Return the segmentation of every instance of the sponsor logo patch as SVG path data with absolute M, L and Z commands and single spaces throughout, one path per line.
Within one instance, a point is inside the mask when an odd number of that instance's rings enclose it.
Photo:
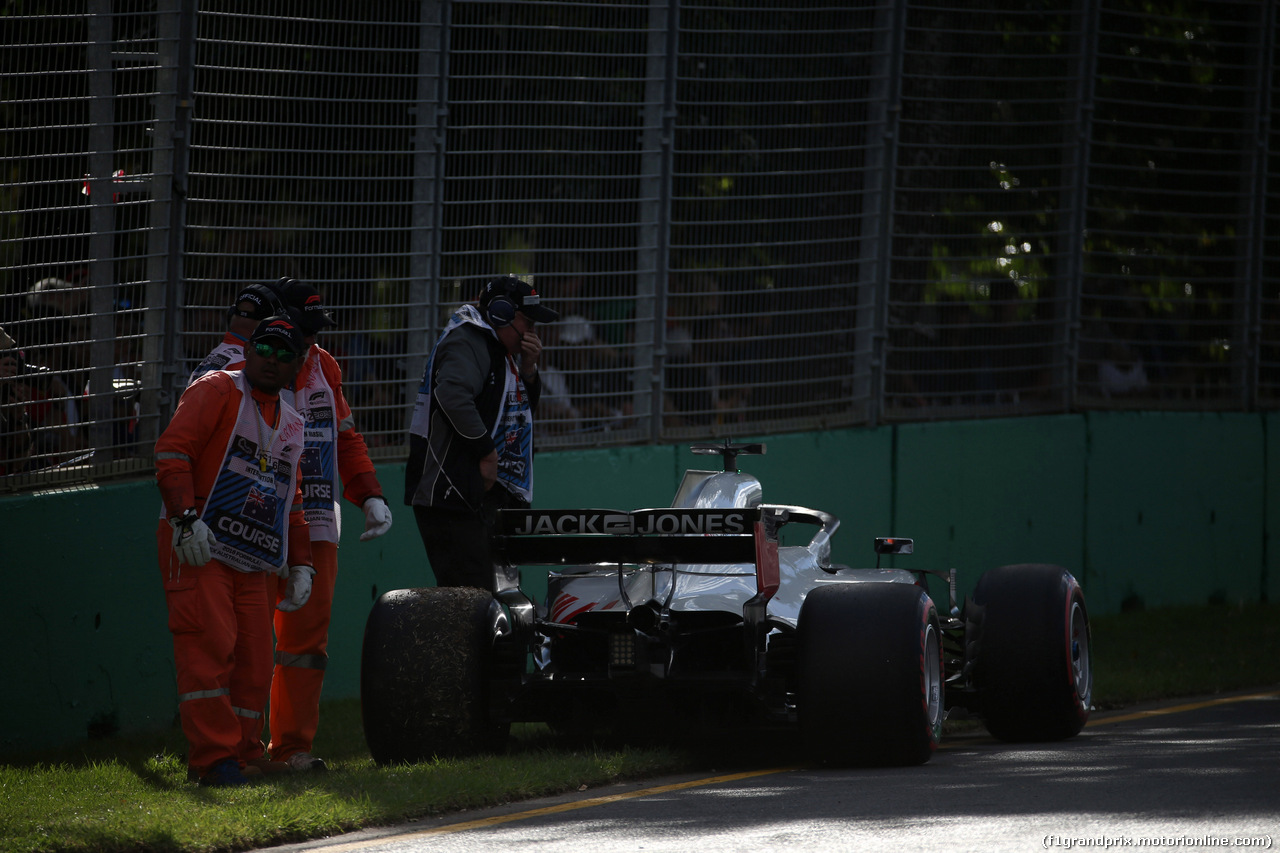
M 633 513 L 602 511 L 558 511 L 517 513 L 510 535 L 600 535 L 619 536 L 644 535 L 691 536 L 740 535 L 750 533 L 755 513 L 739 510 L 670 511 L 663 510 L 647 510 Z

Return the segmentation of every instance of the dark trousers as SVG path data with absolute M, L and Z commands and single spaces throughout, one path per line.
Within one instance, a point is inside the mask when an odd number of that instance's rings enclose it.
M 498 509 L 527 507 L 526 503 L 496 484 L 484 497 L 479 512 L 462 511 L 418 506 L 413 506 L 415 518 L 438 587 L 475 587 L 493 592 L 495 588 L 494 567 L 490 541 Z

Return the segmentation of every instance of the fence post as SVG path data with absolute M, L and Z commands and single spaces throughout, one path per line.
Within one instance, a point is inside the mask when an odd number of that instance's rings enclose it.
M 646 76 L 641 141 L 641 217 L 638 246 L 634 372 L 634 408 L 637 424 L 647 424 L 649 442 L 662 436 L 665 356 L 665 321 L 670 261 L 670 230 L 672 165 L 676 111 L 675 98 L 678 50 L 679 0 L 649 0 Z
M 1275 3 L 1262 3 L 1259 8 L 1256 33 L 1257 47 L 1254 75 L 1255 90 L 1252 133 L 1245 134 L 1249 149 L 1244 152 L 1247 164 L 1242 192 L 1244 199 L 1242 214 L 1246 219 L 1240 232 L 1248 236 L 1242 267 L 1243 298 L 1239 302 L 1241 342 L 1236 378 L 1241 390 L 1241 402 L 1246 411 L 1253 411 L 1258 406 L 1262 336 L 1261 326 L 1268 183 L 1267 167 L 1270 132 L 1270 107 L 1272 96 L 1272 67 L 1276 20 Z
M 89 387 L 92 393 L 81 398 L 82 419 L 88 423 L 88 446 L 95 449 L 91 467 L 103 471 L 112 461 L 111 389 L 114 358 L 113 287 L 114 283 L 115 211 L 112 182 L 115 157 L 115 123 L 113 73 L 113 18 L 111 0 L 93 0 L 89 5 L 87 58 L 89 101 L 89 177 L 90 227 L 88 269 L 90 324 L 90 360 Z M 70 388 L 71 393 L 79 395 L 84 388 Z
M 410 237 L 409 270 L 409 304 L 406 311 L 407 327 L 404 426 L 406 433 L 411 423 L 418 386 L 425 362 L 440 324 L 438 307 L 440 288 L 440 237 L 443 215 L 443 166 L 447 125 L 448 36 L 449 0 L 422 0 L 419 23 L 419 46 L 418 89 L 415 106 L 412 227 Z
M 189 157 L 189 145 L 193 92 L 196 0 L 163 0 L 157 15 L 157 61 L 155 112 L 152 136 L 150 233 L 148 237 L 147 281 L 145 299 L 141 412 L 156 415 L 139 420 L 138 442 L 141 447 L 152 448 L 160 430 L 172 416 L 184 378 L 177 375 L 182 356 L 178 351 L 178 322 L 181 312 Z
M 893 0 L 889 8 L 878 10 L 876 29 L 883 47 L 875 52 L 882 57 L 880 67 L 872 72 L 874 89 L 868 101 L 870 115 L 867 132 L 865 224 L 863 232 L 873 238 L 862 242 L 873 251 L 872 264 L 859 264 L 864 286 L 859 288 L 859 306 L 856 327 L 854 377 L 868 376 L 867 422 L 870 427 L 877 426 L 885 409 L 887 344 L 894 233 L 894 200 L 897 172 L 898 121 L 901 114 L 901 89 L 907 0 Z
M 1072 126 L 1074 135 L 1067 145 L 1071 158 L 1064 185 L 1063 211 L 1067 219 L 1064 273 L 1062 277 L 1063 294 L 1058 345 L 1065 356 L 1061 378 L 1063 393 L 1063 404 L 1068 411 L 1075 410 L 1078 398 L 1078 380 L 1079 341 L 1081 326 L 1081 299 L 1084 271 L 1085 236 L 1087 224 L 1088 190 L 1096 67 L 1098 0 L 1080 0 L 1081 24 L 1077 76 L 1076 116 Z

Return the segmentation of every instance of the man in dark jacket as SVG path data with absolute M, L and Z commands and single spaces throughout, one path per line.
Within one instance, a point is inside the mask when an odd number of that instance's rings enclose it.
M 533 412 L 541 392 L 538 364 L 543 346 L 534 325 L 559 320 L 559 314 L 543 305 L 535 288 L 513 276 L 500 276 L 487 281 L 476 305 L 463 305 L 451 318 L 430 354 L 419 390 L 410 431 L 410 453 L 406 473 L 406 503 L 412 507 L 438 586 L 470 586 L 493 591 L 494 583 L 489 538 L 497 509 L 529 507 L 532 497 Z

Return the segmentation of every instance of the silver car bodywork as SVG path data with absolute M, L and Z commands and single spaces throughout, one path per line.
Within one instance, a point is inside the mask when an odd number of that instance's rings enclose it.
M 567 623 L 585 612 L 614 611 L 626 612 L 638 607 L 654 607 L 659 614 L 722 611 L 742 613 L 743 607 L 757 592 L 757 574 L 755 564 L 616 565 L 579 566 L 549 573 L 547 602 L 541 616 L 553 623 Z M 810 508 L 762 504 L 763 488 L 758 479 L 738 471 L 687 471 L 672 504 L 672 508 L 701 509 L 752 508 L 766 506 L 784 511 L 790 525 L 802 524 L 816 530 L 804 545 L 780 545 L 778 551 L 780 580 L 778 591 L 766 604 L 767 617 L 795 628 L 807 593 L 820 585 L 865 582 L 917 583 L 917 575 L 901 569 L 855 569 L 831 563 L 831 539 L 841 523 L 834 515 Z

